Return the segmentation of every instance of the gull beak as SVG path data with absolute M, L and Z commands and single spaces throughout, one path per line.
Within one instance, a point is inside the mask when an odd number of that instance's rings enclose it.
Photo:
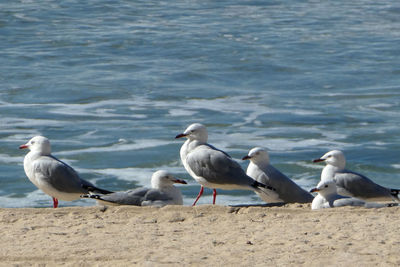
M 24 149 L 28 148 L 28 145 L 24 144 L 25 145 L 21 145 L 20 144 L 19 149 Z
M 325 161 L 325 159 L 318 158 L 320 159 L 314 159 L 313 162 L 314 163 Z
M 182 134 L 178 134 L 175 138 L 176 139 L 184 137 L 188 136 L 186 135 L 188 134 L 180 133 Z
M 318 192 L 321 191 L 317 188 L 314 188 L 310 190 L 310 193 Z
M 188 183 L 184 180 L 177 179 L 172 181 L 175 183 L 184 184 L 186 184 Z
M 251 158 L 251 157 L 247 155 L 243 157 L 242 160 L 250 160 Z

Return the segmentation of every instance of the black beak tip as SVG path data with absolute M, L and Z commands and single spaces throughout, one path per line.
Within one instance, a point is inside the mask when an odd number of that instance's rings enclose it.
M 187 136 L 184 134 L 180 134 L 176 135 L 175 139 L 177 139 Z

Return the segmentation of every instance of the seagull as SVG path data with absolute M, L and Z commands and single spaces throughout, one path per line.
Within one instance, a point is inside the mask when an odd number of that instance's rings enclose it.
M 79 199 L 80 195 L 89 193 L 89 190 L 105 194 L 113 192 L 98 188 L 89 182 L 80 178 L 76 171 L 70 166 L 51 155 L 51 146 L 48 138 L 41 136 L 36 136 L 23 145 L 19 146 L 19 149 L 28 149 L 31 151 L 24 157 L 24 169 L 27 176 L 34 185 L 48 195 L 52 197 L 53 201 L 53 207 L 58 208 L 58 200 L 73 201 L 71 200 Z
M 216 188 L 228 190 L 239 189 L 252 190 L 266 196 L 269 199 L 277 196 L 275 189 L 259 182 L 248 176 L 237 162 L 230 157 L 226 152 L 222 151 L 207 143 L 208 135 L 206 127 L 199 123 L 193 123 L 182 133 L 177 135 L 176 138 L 186 137 L 187 139 L 180 149 L 180 157 L 185 168 L 188 172 L 201 186 L 200 191 L 193 205 L 194 207 L 203 193 L 204 187 L 213 188 L 213 204 L 215 204 L 216 196 Z
M 343 152 L 338 150 L 333 150 L 328 152 L 320 158 L 313 161 L 314 162 L 320 162 L 324 161 L 326 164 L 321 174 L 321 181 L 336 180 L 337 190 L 340 195 L 341 195 L 359 198 L 364 200 L 383 201 L 398 201 L 400 189 L 392 189 L 384 187 L 375 183 L 364 175 L 345 169 L 346 161 Z
M 270 164 L 269 155 L 266 149 L 259 147 L 255 147 L 249 151 L 248 155 L 242 158 L 245 160 L 250 160 L 247 170 L 246 174 L 259 182 L 270 186 L 276 189 L 277 194 L 278 194 L 277 198 L 272 198 L 267 201 L 269 203 L 277 203 L 281 202 L 288 203 L 311 203 L 314 197 L 308 192 L 300 187 L 294 182 L 280 171 Z
M 187 184 L 186 181 L 178 179 L 168 172 L 163 170 L 154 172 L 151 178 L 151 188 L 139 188 L 131 190 L 111 193 L 109 194 L 93 194 L 91 193 L 80 196 L 83 198 L 92 198 L 103 204 L 118 205 L 152 206 L 179 205 L 183 205 L 182 195 L 179 189 L 173 185 L 174 183 Z
M 388 203 L 390 204 L 380 203 L 366 202 L 360 199 L 356 198 L 339 195 L 337 193 L 337 189 L 336 184 L 334 180 L 328 180 L 326 181 L 320 181 L 316 188 L 312 188 L 310 192 L 318 192 L 318 195 L 314 199 L 311 206 L 312 210 L 327 208 L 339 207 L 348 206 L 359 206 L 367 208 L 377 208 L 397 206 L 397 203 Z

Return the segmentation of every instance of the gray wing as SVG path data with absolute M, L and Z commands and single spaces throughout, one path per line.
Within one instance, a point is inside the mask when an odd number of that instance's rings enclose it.
M 356 198 L 352 198 L 344 197 L 343 198 L 339 198 L 330 203 L 331 206 L 335 207 L 352 206 L 365 206 L 366 202 L 362 200 Z
M 388 204 L 378 203 L 370 202 L 366 202 L 360 199 L 354 198 L 349 198 L 345 197 L 347 198 L 342 198 L 335 200 L 333 204 L 335 206 L 333 207 L 352 206 L 361 206 L 367 208 L 377 208 L 388 207 Z
M 256 180 L 260 182 L 275 188 L 278 194 L 280 199 L 287 203 L 311 203 L 314 197 L 309 193 L 303 189 L 294 182 L 289 178 L 277 169 L 271 165 L 263 170 L 259 170 L 259 174 Z
M 173 198 L 167 194 L 160 191 L 156 189 L 150 189 L 146 194 L 143 199 L 143 201 L 169 201 L 173 200 Z
M 96 195 L 96 197 L 95 198 L 103 201 L 110 202 L 115 204 L 124 205 L 132 205 L 141 206 L 141 203 L 145 197 L 145 195 L 152 189 L 146 188 L 140 188 L 121 192 L 117 192 L 109 194 L 103 195 Z
M 54 157 L 50 156 L 43 156 L 35 160 L 33 168 L 34 168 L 35 176 L 46 182 L 57 190 L 62 192 L 73 193 L 88 193 L 88 191 L 81 187 L 82 181 L 79 176 L 74 169 L 63 162 Z M 88 184 L 93 185 L 88 182 Z
M 351 196 L 364 199 L 379 199 L 383 198 L 392 199 L 392 197 L 390 189 L 386 188 L 375 183 L 368 178 L 360 174 L 353 172 L 349 171 L 345 171 L 341 173 L 337 173 L 334 177 L 338 188 L 338 194 L 348 195 L 350 194 Z
M 254 182 L 254 180 L 248 176 L 246 174 L 238 163 L 232 159 L 225 153 L 219 150 L 213 149 L 213 147 L 206 145 L 199 146 L 187 156 L 186 161 L 189 166 L 194 173 L 198 176 L 205 178 L 208 182 L 216 184 L 232 184 L 246 186 L 251 186 Z

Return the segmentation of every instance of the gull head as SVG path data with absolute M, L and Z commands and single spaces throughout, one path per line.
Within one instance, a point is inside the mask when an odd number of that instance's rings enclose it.
M 164 170 L 159 170 L 152 174 L 151 183 L 152 188 L 160 189 L 161 188 L 171 186 L 175 183 L 186 184 L 188 183 L 184 180 L 178 179 L 175 177 L 170 173 Z
M 34 152 L 38 152 L 43 155 L 50 155 L 51 153 L 51 147 L 49 139 L 45 137 L 41 136 L 36 136 L 31 139 L 25 144 L 20 146 L 19 149 L 24 149 L 28 148 L 30 151 Z
M 252 148 L 248 153 L 248 155 L 243 157 L 242 160 L 249 160 L 252 162 L 256 164 L 258 163 L 269 164 L 269 155 L 266 149 L 261 147 L 254 147 L 256 148 Z
M 180 138 L 185 137 L 191 140 L 196 140 L 202 142 L 207 142 L 208 138 L 208 135 L 206 127 L 202 124 L 198 123 L 194 123 L 187 127 L 186 130 L 182 133 L 177 135 L 176 138 Z
M 326 163 L 326 164 L 334 166 L 339 168 L 344 169 L 345 167 L 346 162 L 345 157 L 342 151 L 336 150 L 332 150 L 323 155 L 321 158 L 313 160 L 313 162 L 320 162 L 325 161 Z
M 309 191 L 312 192 L 310 193 L 316 192 L 325 197 L 333 194 L 337 194 L 337 189 L 336 184 L 334 180 L 329 180 L 327 181 L 323 181 L 319 182 L 317 186 Z

